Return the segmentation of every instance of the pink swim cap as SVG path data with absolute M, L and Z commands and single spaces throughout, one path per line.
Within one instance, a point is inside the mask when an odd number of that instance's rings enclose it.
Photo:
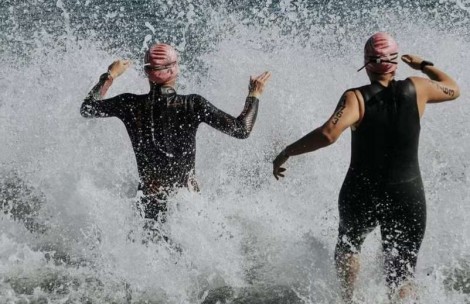
M 397 60 L 398 56 L 398 46 L 395 40 L 388 33 L 382 32 L 378 32 L 369 38 L 365 45 L 364 50 L 364 67 L 370 72 L 378 74 L 382 74 L 394 72 L 397 68 L 398 62 Z
M 145 55 L 145 65 L 144 63 L 145 72 L 148 77 L 150 81 L 156 84 L 165 84 L 172 81 L 176 79 L 179 73 L 178 57 L 177 53 L 175 49 L 169 45 L 161 43 L 159 43 L 151 46 Z

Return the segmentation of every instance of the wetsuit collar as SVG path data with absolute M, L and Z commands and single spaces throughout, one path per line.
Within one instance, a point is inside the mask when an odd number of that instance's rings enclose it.
M 160 95 L 167 96 L 174 95 L 176 94 L 176 90 L 173 87 L 169 86 L 153 86 L 151 90 L 152 93 L 156 95 Z
M 375 84 L 383 88 L 387 88 L 395 82 L 395 79 L 391 79 L 388 86 L 386 86 L 379 81 L 380 80 L 375 80 L 371 81 L 371 84 Z

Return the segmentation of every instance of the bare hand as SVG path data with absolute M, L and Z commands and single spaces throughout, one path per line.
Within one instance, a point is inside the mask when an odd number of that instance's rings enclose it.
M 266 82 L 270 79 L 271 75 L 271 73 L 266 71 L 262 74 L 254 78 L 250 75 L 249 90 L 249 96 L 255 97 L 258 98 L 263 92 Z
M 112 78 L 114 79 L 121 75 L 123 73 L 124 73 L 131 64 L 130 60 L 115 60 L 108 68 L 108 70 Z
M 415 55 L 406 54 L 401 57 L 402 61 L 409 65 L 412 68 L 416 70 L 421 70 L 421 64 L 423 60 L 422 58 L 416 55 Z
M 283 172 L 287 170 L 286 169 L 281 167 L 288 159 L 289 157 L 285 152 L 285 150 L 283 150 L 275 159 L 273 162 L 273 174 L 276 179 L 279 180 L 279 177 L 285 177 Z

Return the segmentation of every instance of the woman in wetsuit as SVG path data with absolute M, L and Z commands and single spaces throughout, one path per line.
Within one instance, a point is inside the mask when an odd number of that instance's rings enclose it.
M 340 218 L 338 239 L 335 254 L 336 267 L 342 288 L 342 296 L 346 303 L 351 303 L 353 294 L 354 285 L 359 268 L 358 255 L 366 235 L 376 227 L 380 226 L 384 259 L 384 269 L 390 297 L 397 295 L 402 298 L 415 296 L 411 282 L 416 264 L 418 252 L 424 236 L 426 221 L 426 209 L 425 198 L 418 160 L 418 150 L 420 127 L 420 121 L 427 103 L 441 102 L 456 99 L 459 95 L 459 88 L 455 81 L 431 63 L 413 55 L 402 55 L 402 60 L 415 70 L 420 70 L 430 78 L 412 77 L 399 81 L 394 79 L 398 61 L 398 46 L 391 36 L 386 33 L 376 33 L 366 42 L 364 53 L 364 67 L 372 84 L 347 90 L 342 96 L 333 114 L 326 123 L 284 149 L 273 162 L 273 173 L 276 178 L 283 177 L 285 169 L 280 167 L 289 157 L 317 150 L 334 143 L 345 129 L 352 128 L 351 163 L 339 195 L 339 212 Z
M 178 95 L 175 89 L 179 70 L 177 53 L 171 46 L 164 44 L 155 44 L 146 52 L 144 68 L 150 84 L 150 93 L 141 95 L 126 93 L 107 99 L 103 99 L 112 82 L 128 68 L 129 61 L 119 60 L 110 65 L 108 72 L 102 75 L 98 83 L 87 96 L 81 107 L 81 115 L 88 118 L 95 117 L 117 117 L 124 123 L 131 141 L 136 158 L 140 182 L 139 188 L 142 192 L 141 207 L 146 218 L 156 219 L 159 213 L 166 211 L 166 198 L 174 189 L 185 187 L 198 191 L 195 176 L 196 132 L 200 123 L 205 123 L 231 136 L 238 138 L 247 138 L 251 132 L 257 116 L 259 98 L 263 91 L 266 83 L 270 77 L 270 73 L 266 72 L 255 78 L 250 78 L 249 93 L 243 110 L 238 117 L 234 117 L 218 109 L 200 95 Z

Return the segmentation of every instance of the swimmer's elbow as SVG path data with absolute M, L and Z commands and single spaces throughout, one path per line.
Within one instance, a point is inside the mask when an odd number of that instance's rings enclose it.
M 91 117 L 91 113 L 90 113 L 84 109 L 83 110 L 83 106 L 80 110 L 80 112 L 81 116 L 85 118 L 89 118 Z
M 246 130 L 243 131 L 238 133 L 233 136 L 239 139 L 246 139 L 250 136 L 251 132 L 252 131 Z
M 80 113 L 82 117 L 87 118 L 91 118 L 91 114 L 83 110 L 80 110 Z
M 81 107 L 80 109 L 80 113 L 82 117 L 87 118 L 92 118 L 94 116 L 91 110 L 91 105 L 90 105 L 85 102 L 84 102 Z
M 325 140 L 328 146 L 329 145 L 333 144 L 337 141 L 338 137 L 334 136 L 333 137 L 330 133 L 330 135 L 325 135 Z
M 326 128 L 321 128 L 321 135 L 326 145 L 330 145 L 336 142 L 339 136 L 330 130 Z
M 239 125 L 238 129 L 233 136 L 239 139 L 247 139 L 250 135 L 253 129 L 253 124 L 251 123 L 244 123 Z
M 458 84 L 453 80 L 447 83 L 443 83 L 446 88 L 447 89 L 443 92 L 445 93 L 449 96 L 448 100 L 454 100 L 460 97 L 460 88 Z
M 453 100 L 454 99 L 458 99 L 456 98 L 460 97 L 460 88 L 457 84 L 454 90 Z

